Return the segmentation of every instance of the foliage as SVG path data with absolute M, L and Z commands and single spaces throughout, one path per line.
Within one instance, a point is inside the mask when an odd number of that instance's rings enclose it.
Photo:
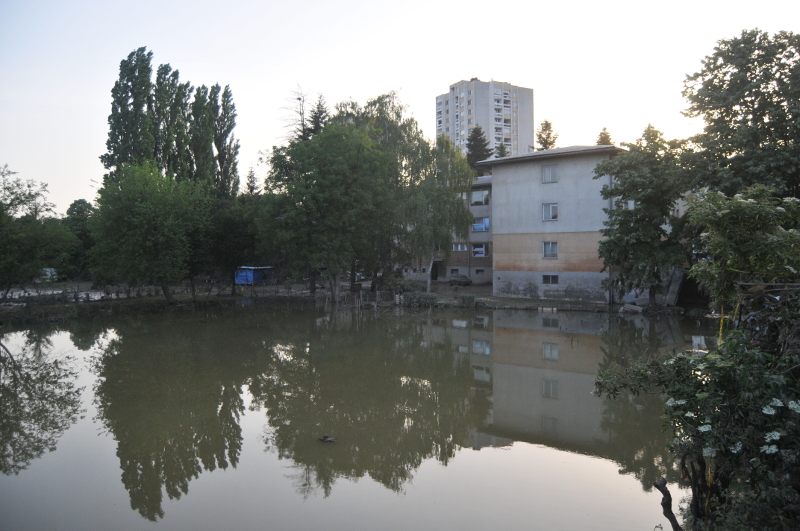
M 75 387 L 76 373 L 69 367 L 71 359 L 54 360 L 50 358 L 47 346 L 40 347 L 27 340 L 25 346 L 14 352 L 0 342 L 0 409 L 2 413 L 0 425 L 0 473 L 7 475 L 18 474 L 46 452 L 55 450 L 58 439 L 77 419 L 80 412 L 80 396 L 82 388 Z
M 622 143 L 629 150 L 598 164 L 594 171 L 596 179 L 605 176 L 612 176 L 612 185 L 604 185 L 601 192 L 602 197 L 612 202 L 612 207 L 604 209 L 608 217 L 601 232 L 605 239 L 599 243 L 599 256 L 604 260 L 604 270 L 612 270 L 612 283 L 621 294 L 633 289 L 650 288 L 651 304 L 655 302 L 655 295 L 669 277 L 672 268 L 681 266 L 687 257 L 680 228 L 681 223 L 674 211 L 685 187 L 685 178 L 678 161 L 684 145 L 681 141 L 667 141 L 653 126 L 648 126 L 639 140 L 632 144 Z
M 510 154 L 504 143 L 499 143 L 501 144 L 498 144 L 495 151 L 495 155 L 498 157 L 506 157 Z
M 797 529 L 800 519 L 800 365 L 800 290 L 790 285 L 757 285 L 744 292 L 732 291 L 740 280 L 761 280 L 772 284 L 775 278 L 785 279 L 784 266 L 797 263 L 796 235 L 784 235 L 779 223 L 797 219 L 797 199 L 782 200 L 771 198 L 764 187 L 759 187 L 732 199 L 718 193 L 702 193 L 692 200 L 690 216 L 705 227 L 703 240 L 713 257 L 694 266 L 691 274 L 705 281 L 715 300 L 727 300 L 736 310 L 732 321 L 736 328 L 720 334 L 721 342 L 708 353 L 692 351 L 670 356 L 651 355 L 646 361 L 627 366 L 610 367 L 598 375 L 596 390 L 613 397 L 626 390 L 636 394 L 655 389 L 668 396 L 665 413 L 676 437 L 672 447 L 680 461 L 682 472 L 689 478 L 693 494 L 687 517 L 694 529 Z
M 596 143 L 598 145 L 614 145 L 614 143 L 609 132 L 608 133 L 605 127 L 604 127 L 598 136 Z
M 483 160 L 489 159 L 493 153 L 489 147 L 489 143 L 481 126 L 477 124 L 468 135 L 466 147 L 467 147 L 467 155 L 466 153 L 467 162 L 472 170 L 477 172 L 477 168 L 476 163 Z
M 40 276 L 44 267 L 58 267 L 62 270 L 68 256 L 80 243 L 77 237 L 70 232 L 55 218 L 48 216 L 52 211 L 52 204 L 46 201 L 47 186 L 43 183 L 11 177 L 15 174 L 5 164 L 0 171 L 0 301 L 5 300 L 12 287 L 25 285 Z
M 800 197 L 800 107 L 797 103 L 800 99 L 800 36 L 790 32 L 780 32 L 773 35 L 756 29 L 744 31 L 738 37 L 719 41 L 712 54 L 703 59 L 701 71 L 686 77 L 683 94 L 689 103 L 688 116 L 704 118 L 705 131 L 693 139 L 699 146 L 694 172 L 699 186 L 708 186 L 731 195 L 757 183 L 772 187 L 784 196 Z
M 211 113 L 214 119 L 214 134 L 213 143 L 216 155 L 216 165 L 214 179 L 215 188 L 219 196 L 228 198 L 235 197 L 239 186 L 238 163 L 239 141 L 232 135 L 235 127 L 237 114 L 230 87 L 226 85 L 220 96 L 220 86 L 216 84 L 210 88 L 209 101 Z
M 71 278 L 88 274 L 89 264 L 88 254 L 94 245 L 94 241 L 89 228 L 89 218 L 93 215 L 95 210 L 92 204 L 84 199 L 77 199 L 68 207 L 66 215 L 61 221 L 62 225 L 80 241 L 80 245 L 76 245 L 73 251 L 69 253 L 64 264 L 62 273 Z
M 548 120 L 544 120 L 536 132 L 536 141 L 540 146 L 537 150 L 545 150 L 555 148 L 556 142 L 559 135 L 554 132 L 552 124 Z
M 91 219 L 90 226 L 97 245 L 92 250 L 97 272 L 102 278 L 118 278 L 130 282 L 153 281 L 160 285 L 169 300 L 168 283 L 187 278 L 193 251 L 193 233 L 204 231 L 208 223 L 209 203 L 208 195 L 203 186 L 189 181 L 179 182 L 162 176 L 151 163 L 140 166 L 124 166 L 118 170 L 118 182 L 108 182 L 98 191 L 97 212 Z
M 461 196 L 469 191 L 473 175 L 464 157 L 445 136 L 439 136 L 434 150 L 432 167 L 424 174 L 423 179 L 410 188 L 408 201 L 406 205 L 405 217 L 408 221 L 408 230 L 405 238 L 409 255 L 414 259 L 429 261 L 428 292 L 430 289 L 432 264 L 437 253 L 446 261 L 449 257 L 454 239 L 465 240 L 472 220 L 472 215 Z
M 355 260 L 359 259 L 365 243 L 373 243 L 377 239 L 376 228 L 381 227 L 381 219 L 389 208 L 389 198 L 385 182 L 388 166 L 387 159 L 370 138 L 357 128 L 330 124 L 308 141 L 295 141 L 284 147 L 274 149 L 270 161 L 271 169 L 268 181 L 271 190 L 279 195 L 282 207 L 274 238 L 295 264 L 309 271 L 325 268 L 335 289 L 335 279 Z
M 403 296 L 403 305 L 408 307 L 417 308 L 428 308 L 436 305 L 438 301 L 438 295 L 435 293 L 415 291 L 406 293 Z
M 726 300 L 732 302 L 736 299 L 737 284 L 741 282 L 758 283 L 797 282 L 800 278 L 800 235 L 797 228 L 800 223 L 800 200 L 790 197 L 783 199 L 774 197 L 769 189 L 760 184 L 732 197 L 725 196 L 722 192 L 703 191 L 689 199 L 689 219 L 704 230 L 700 239 L 701 247 L 697 250 L 705 257 L 692 268 L 692 276 L 705 285 L 712 295 L 714 305 L 718 307 Z M 787 230 L 783 227 L 794 227 Z

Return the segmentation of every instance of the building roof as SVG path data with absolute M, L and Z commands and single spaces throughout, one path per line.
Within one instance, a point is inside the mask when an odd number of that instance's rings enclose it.
M 530 153 L 522 154 L 499 158 L 494 157 L 476 163 L 477 166 L 488 167 L 496 165 L 559 157 L 577 156 L 591 154 L 607 154 L 612 155 L 626 150 L 612 145 L 592 145 L 590 146 L 574 146 L 537 151 Z

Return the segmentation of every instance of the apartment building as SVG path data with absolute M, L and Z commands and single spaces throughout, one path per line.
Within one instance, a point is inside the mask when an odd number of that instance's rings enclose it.
M 436 136 L 444 135 L 465 153 L 467 138 L 474 127 L 479 124 L 483 128 L 491 150 L 504 143 L 510 155 L 525 154 L 534 142 L 533 103 L 533 90 L 503 82 L 493 81 L 485 82 L 473 78 L 460 81 L 451 85 L 449 92 L 436 97 Z
M 478 166 L 492 171 L 492 201 L 493 293 L 499 296 L 515 296 L 533 299 L 556 299 L 604 302 L 608 300 L 608 291 L 601 285 L 610 272 L 601 272 L 603 263 L 597 254 L 606 215 L 602 209 L 612 207 L 610 200 L 604 200 L 600 194 L 603 185 L 610 184 L 610 177 L 595 179 L 593 170 L 600 161 L 608 159 L 623 150 L 614 146 L 572 146 L 484 161 Z
M 492 282 L 492 199 L 492 175 L 480 176 L 473 180 L 471 191 L 465 195 L 465 200 L 473 216 L 473 221 L 466 241 L 454 242 L 450 260 L 447 266 L 448 277 L 457 274 L 467 275 L 475 284 L 486 284 Z

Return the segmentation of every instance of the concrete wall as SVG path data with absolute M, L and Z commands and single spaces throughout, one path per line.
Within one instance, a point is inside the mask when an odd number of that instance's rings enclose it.
M 593 171 L 598 162 L 607 158 L 609 154 L 566 154 L 555 157 L 546 157 L 543 152 L 541 158 L 493 165 L 493 282 L 495 295 L 545 299 L 578 300 L 600 302 L 608 300 L 608 293 L 600 285 L 609 273 L 600 273 L 604 263 L 598 256 L 598 247 L 606 214 L 602 211 L 610 204 L 599 195 L 603 185 L 610 181 L 606 176 L 595 180 Z M 557 204 L 558 215 L 556 220 L 544 220 L 543 209 L 544 204 Z M 557 258 L 544 257 L 543 242 L 558 242 Z M 554 167 L 558 182 L 543 182 L 544 166 Z M 558 285 L 544 285 L 542 275 L 558 275 Z

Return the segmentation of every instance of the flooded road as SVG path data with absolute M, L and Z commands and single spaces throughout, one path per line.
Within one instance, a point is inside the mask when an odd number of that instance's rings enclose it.
M 613 402 L 591 395 L 597 369 L 650 355 L 662 348 L 688 349 L 704 335 L 695 323 L 671 318 L 653 320 L 586 313 L 541 314 L 518 311 L 350 312 L 320 313 L 283 307 L 84 321 L 2 335 L 0 506 L 3 529 L 387 529 L 578 529 L 649 530 L 659 524 L 667 528 L 652 481 L 666 474 L 678 501 L 677 474 L 665 447 L 671 437 L 661 426 L 662 398 L 622 396 Z M 320 442 L 326 434 L 336 442 Z

